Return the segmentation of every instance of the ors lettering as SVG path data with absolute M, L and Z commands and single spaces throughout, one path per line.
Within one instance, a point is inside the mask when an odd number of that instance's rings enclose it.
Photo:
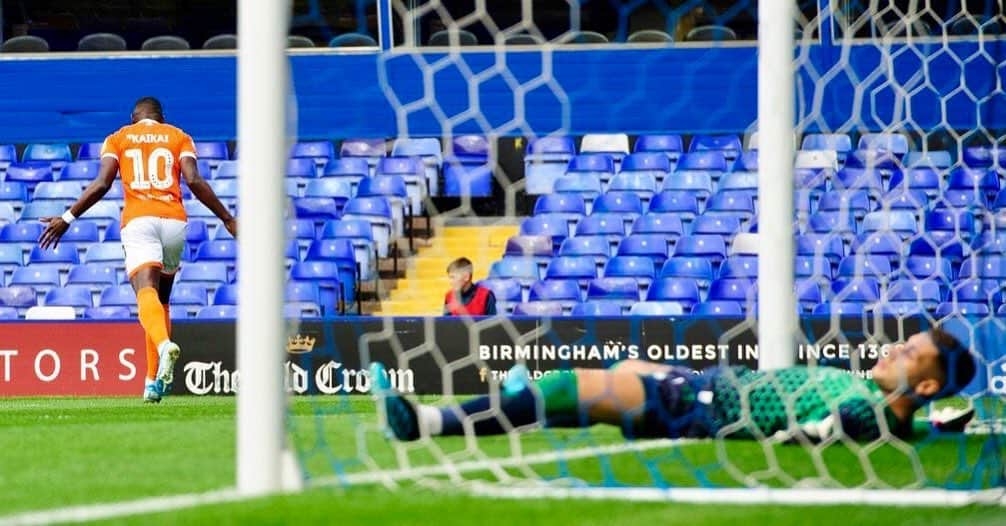
M 36 355 L 34 363 L 34 369 L 36 377 L 44 382 L 50 382 L 54 380 L 59 376 L 61 365 L 59 355 L 54 351 L 50 349 L 44 349 Z M 49 373 L 43 373 L 43 359 L 48 357 L 50 362 L 49 367 Z

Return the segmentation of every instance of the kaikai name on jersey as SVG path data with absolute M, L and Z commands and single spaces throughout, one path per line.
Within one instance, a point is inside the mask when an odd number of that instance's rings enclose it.
M 126 134 L 126 139 L 135 144 L 164 143 L 168 143 L 169 139 L 167 134 L 157 134 L 149 133 L 147 134 Z

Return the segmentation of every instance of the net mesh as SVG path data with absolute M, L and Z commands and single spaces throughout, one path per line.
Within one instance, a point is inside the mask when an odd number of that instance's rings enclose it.
M 290 437 L 307 476 L 314 483 L 420 485 L 444 489 L 530 486 L 543 492 L 565 488 L 823 488 L 1001 490 L 1004 482 L 1002 432 L 1006 366 L 1000 347 L 1002 290 L 1006 266 L 999 239 L 1006 104 L 1002 5 L 985 2 L 832 2 L 802 2 L 794 12 L 797 126 L 794 307 L 801 313 L 795 370 L 759 374 L 756 324 L 757 178 L 757 131 L 754 90 L 757 2 L 521 2 L 504 9 L 491 2 L 391 2 L 394 46 L 377 57 L 378 79 L 394 111 L 397 134 L 376 140 L 379 151 L 418 162 L 399 167 L 405 187 L 387 198 L 394 209 L 375 245 L 355 244 L 358 277 L 375 278 L 379 261 L 413 255 L 406 280 L 440 283 L 437 293 L 408 304 L 386 299 L 375 317 L 315 330 L 322 343 L 309 355 L 292 355 L 289 366 L 303 381 L 311 417 L 290 417 Z M 500 409 L 506 397 L 501 386 L 514 364 L 526 366 L 533 380 L 571 367 L 605 368 L 628 358 L 720 371 L 715 388 L 719 425 L 710 437 L 627 440 L 616 426 L 569 428 L 513 425 Z M 961 338 L 977 362 L 977 377 L 958 395 L 920 408 L 915 415 L 920 432 L 908 439 L 889 427 L 885 406 L 911 390 L 904 382 L 878 394 L 870 368 L 914 334 L 939 324 Z M 445 406 L 488 394 L 492 406 L 469 421 L 498 420 L 508 434 L 425 438 L 410 443 L 387 439 L 383 409 L 376 412 L 366 367 L 375 360 L 386 364 L 391 384 L 413 401 Z M 583 129 L 580 111 L 600 113 L 613 122 L 642 122 L 619 117 L 667 86 L 639 81 L 601 107 L 581 104 L 606 88 L 602 70 L 642 80 L 664 66 L 668 49 L 692 54 L 680 67 L 680 101 L 696 100 L 701 78 L 735 53 L 738 84 L 722 87 L 722 107 L 691 111 L 683 101 L 629 129 Z M 475 277 L 494 287 L 499 316 L 441 319 L 444 260 L 476 254 Z M 668 160 L 642 169 L 655 183 L 623 188 L 639 197 L 640 207 L 622 209 L 606 199 L 648 139 Z M 594 290 L 616 256 L 649 259 L 649 272 L 628 273 L 633 290 Z M 653 231 L 667 242 L 665 249 L 629 251 L 629 234 L 658 214 L 679 230 Z M 936 409 L 971 407 L 977 411 L 966 432 L 933 433 L 928 418 Z M 589 275 L 563 274 L 578 294 L 571 298 L 546 287 L 579 242 Z M 357 186 L 394 168 L 368 156 L 364 139 L 342 138 L 341 158 L 363 157 L 370 163 Z M 429 218 L 435 238 L 421 249 L 403 247 L 419 218 Z M 644 54 L 613 69 L 595 67 L 605 52 Z M 840 422 L 816 438 L 806 425 L 829 417 Z M 738 129 L 723 127 L 736 107 L 749 118 Z M 593 151 L 608 156 L 600 168 L 575 156 Z M 570 195 L 582 208 L 566 209 L 551 200 Z M 586 230 L 600 216 L 623 224 Z M 600 239 L 601 252 L 593 252 L 579 237 Z M 561 70 L 573 62 L 588 73 L 578 77 Z M 450 228 L 474 227 L 480 232 L 472 239 Z M 611 385 L 592 404 L 615 394 Z M 503 280 L 520 291 L 507 297 Z M 422 259 L 439 256 L 428 270 Z M 694 197 L 694 209 L 677 203 Z

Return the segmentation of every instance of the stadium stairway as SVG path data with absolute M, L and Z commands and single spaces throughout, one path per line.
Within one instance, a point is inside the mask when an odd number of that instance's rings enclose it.
M 438 315 L 442 313 L 444 295 L 448 287 L 446 268 L 451 261 L 460 257 L 466 257 L 472 261 L 474 266 L 473 280 L 477 281 L 486 278 L 491 263 L 501 258 L 508 237 L 518 234 L 518 225 L 499 226 L 447 226 L 439 229 L 427 245 L 419 248 L 418 252 L 408 261 L 405 277 L 399 280 L 387 299 L 383 300 L 373 316 L 421 316 Z

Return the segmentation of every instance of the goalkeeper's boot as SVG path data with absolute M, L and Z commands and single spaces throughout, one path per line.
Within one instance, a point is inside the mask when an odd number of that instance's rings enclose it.
M 506 377 L 501 386 L 503 394 L 510 396 L 517 394 L 530 386 L 530 375 L 526 366 L 522 364 L 515 364 L 508 372 Z
M 419 438 L 419 427 L 417 413 L 415 407 L 399 393 L 392 388 L 389 377 L 381 363 L 375 362 L 370 365 L 369 371 L 373 393 L 378 397 L 378 403 L 383 399 L 390 435 L 402 441 L 412 441 Z
M 957 433 L 964 432 L 968 423 L 972 420 L 975 415 L 975 407 L 969 399 L 967 408 L 956 408 L 946 407 L 942 409 L 933 411 L 929 417 L 929 422 L 932 428 L 940 432 L 949 433 Z
M 165 341 L 158 347 L 159 365 L 156 378 L 161 384 L 161 394 L 163 395 L 170 391 L 173 381 L 173 375 L 176 363 L 180 355 L 181 349 L 176 343 L 169 341 Z
M 143 401 L 146 403 L 160 403 L 162 396 L 160 382 L 156 380 L 146 380 L 143 396 Z

